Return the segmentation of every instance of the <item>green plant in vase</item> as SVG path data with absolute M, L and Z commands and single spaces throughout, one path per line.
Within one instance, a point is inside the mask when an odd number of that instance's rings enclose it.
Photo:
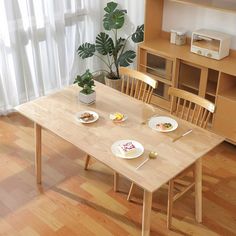
M 94 85 L 95 87 L 94 78 L 92 74 L 89 70 L 86 70 L 86 72 L 80 76 L 80 75 L 77 76 L 74 82 L 75 85 L 76 83 L 79 87 L 83 88 L 82 89 L 79 94 L 79 100 L 83 103 L 87 104 L 91 104 L 95 102 L 96 97 L 96 93 L 94 89 L 93 90 Z

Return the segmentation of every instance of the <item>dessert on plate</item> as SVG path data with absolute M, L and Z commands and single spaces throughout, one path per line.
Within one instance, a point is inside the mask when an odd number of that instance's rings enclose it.
M 122 144 L 119 145 L 118 148 L 121 154 L 127 157 L 128 156 L 132 155 L 136 153 L 137 149 L 134 144 L 130 141 L 131 142 L 129 142 Z

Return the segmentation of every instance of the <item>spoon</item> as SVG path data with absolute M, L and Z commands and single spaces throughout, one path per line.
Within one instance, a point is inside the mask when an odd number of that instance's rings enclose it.
M 136 167 L 136 171 L 137 170 L 141 167 L 147 162 L 151 159 L 156 159 L 158 155 L 158 153 L 154 151 L 151 151 L 149 154 L 149 158 L 145 160 L 139 165 Z

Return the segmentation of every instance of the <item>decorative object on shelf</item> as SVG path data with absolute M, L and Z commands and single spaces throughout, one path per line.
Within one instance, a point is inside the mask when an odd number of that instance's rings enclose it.
M 173 44 L 179 45 L 183 45 L 186 44 L 186 30 L 182 28 L 178 28 L 180 29 L 172 29 L 171 32 L 170 42 Z
M 191 46 L 191 52 L 210 58 L 219 60 L 229 55 L 230 44 L 231 40 L 231 36 L 227 34 L 221 32 L 210 30 L 205 29 L 201 29 L 192 33 Z
M 86 72 L 80 76 L 80 75 L 77 76 L 74 82 L 74 84 L 78 84 L 82 89 L 79 94 L 79 101 L 85 104 L 89 105 L 94 103 L 96 99 L 96 93 L 94 89 L 93 91 L 93 87 L 95 86 L 93 77 L 92 73 L 88 70 L 86 70 Z
M 97 36 L 94 44 L 88 43 L 83 43 L 78 49 L 78 55 L 83 59 L 85 59 L 94 56 L 98 57 L 105 65 L 107 69 L 105 70 L 107 75 L 105 81 L 106 84 L 114 88 L 118 87 L 120 90 L 120 81 L 119 68 L 120 66 L 127 67 L 132 63 L 136 56 L 135 51 L 131 50 L 126 50 L 127 43 L 131 38 L 134 43 L 138 43 L 143 41 L 144 31 L 144 25 L 138 26 L 135 32 L 129 36 L 125 38 L 120 37 L 119 30 L 124 26 L 126 10 L 122 10 L 118 8 L 118 4 L 114 2 L 109 2 L 104 9 L 105 13 L 103 19 L 103 25 L 105 30 L 112 33 L 112 35 L 105 32 L 100 32 Z

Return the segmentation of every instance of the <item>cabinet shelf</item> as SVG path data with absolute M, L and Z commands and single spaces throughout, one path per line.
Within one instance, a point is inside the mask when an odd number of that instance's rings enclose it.
M 215 96 L 214 97 L 216 96 L 217 83 L 213 81 L 208 81 L 206 93 L 207 94 L 211 96 Z
M 153 74 L 147 73 L 146 74 L 158 81 L 163 83 L 167 85 L 172 85 L 172 82 L 166 79 L 160 78 L 162 77 L 154 76 Z
M 159 78 L 161 77 L 162 78 L 165 80 L 171 80 L 171 75 L 166 75 L 166 70 L 162 68 L 148 66 L 148 65 L 141 64 L 139 65 L 143 67 L 147 69 L 146 70 L 147 74 L 153 75 Z
M 235 102 L 235 106 L 236 104 L 236 86 L 234 86 L 234 87 L 224 91 L 219 94 L 219 96 L 230 99 L 231 100 Z
M 158 81 L 168 85 L 172 85 L 172 82 L 171 81 L 166 79 L 152 74 L 147 72 L 144 73 Z
M 184 86 L 190 88 L 194 90 L 198 90 L 199 88 L 199 81 L 198 81 L 194 79 L 193 80 L 187 79 L 186 77 L 181 80 L 179 85 Z

